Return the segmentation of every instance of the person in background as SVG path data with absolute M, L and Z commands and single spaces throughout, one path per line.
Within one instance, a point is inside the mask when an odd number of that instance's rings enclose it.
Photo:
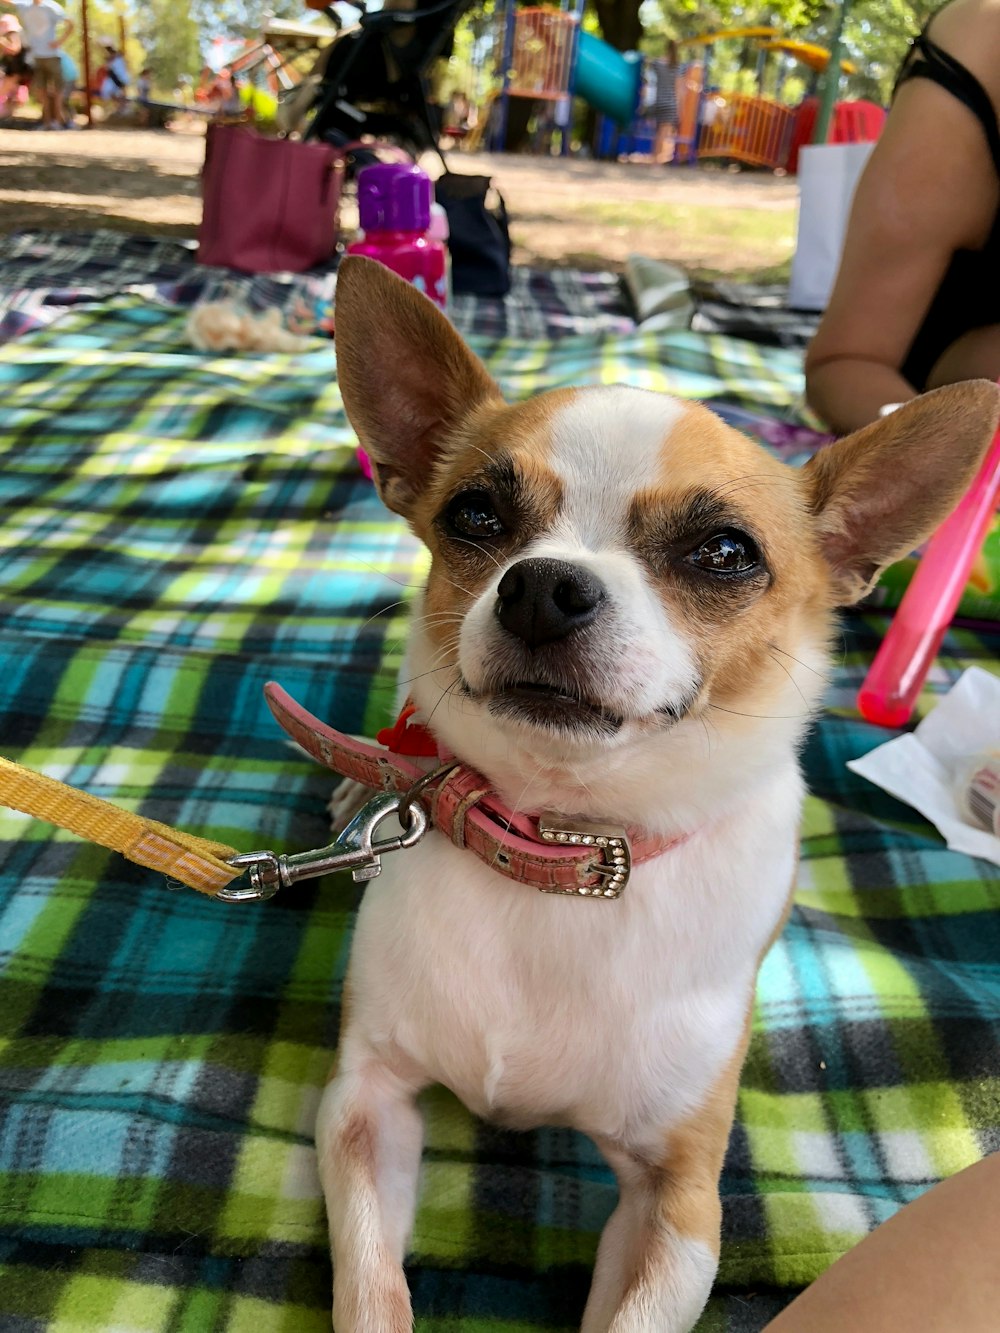
M 196 103 L 205 110 L 214 114 L 221 114 L 232 94 L 232 82 L 230 71 L 225 67 L 216 72 L 206 65 L 202 70 L 195 96 Z
M 112 104 L 112 114 L 122 113 L 126 107 L 128 96 L 129 76 L 124 57 L 111 40 L 105 40 L 101 42 L 104 49 L 104 77 L 98 94 L 101 100 Z
M 231 117 L 242 115 L 243 107 L 239 78 L 228 68 L 224 68 L 219 71 L 218 84 L 221 95 L 221 101 L 217 112 L 222 116 Z
M 673 157 L 678 125 L 677 85 L 679 69 L 678 47 L 676 41 L 670 39 L 665 43 L 665 55 L 652 62 L 655 73 L 656 89 L 652 112 L 656 127 L 653 154 L 654 161 L 659 164 L 667 164 Z
M 138 123 L 144 126 L 149 124 L 150 118 L 151 82 L 152 74 L 150 67 L 145 67 L 141 71 L 136 83 L 136 98 L 138 105 Z
M 888 118 L 859 182 L 848 226 L 840 268 L 829 305 L 805 358 L 807 401 L 836 432 L 847 433 L 876 419 L 882 407 L 907 400 L 926 390 L 973 377 L 1000 378 L 1000 92 L 1000 6 L 996 0 L 955 0 L 933 17 L 905 60 Z
M 0 116 L 13 113 L 16 108 L 18 91 L 25 78 L 30 77 L 30 68 L 25 55 L 22 40 L 20 23 L 15 15 L 0 15 Z
M 76 91 L 79 78 L 79 70 L 77 64 L 63 47 L 59 54 L 62 82 L 62 96 L 65 118 L 63 124 L 64 128 L 74 130 L 78 128 L 76 122 L 73 101 Z
M 34 89 L 42 108 L 41 128 L 51 130 L 62 129 L 65 118 L 62 93 L 63 84 L 60 58 L 60 50 L 65 40 L 74 31 L 75 26 L 63 7 L 54 0 L 0 0 L 0 5 L 15 8 L 21 25 L 23 45 L 27 50 L 34 77 Z
M 461 90 L 453 90 L 448 101 L 444 115 L 444 124 L 445 132 L 457 138 L 461 137 L 469 131 L 475 124 L 475 120 L 472 105 L 467 95 Z
M 199 79 L 194 92 L 194 101 L 200 105 L 205 106 L 208 102 L 210 91 L 214 88 L 215 74 L 210 66 L 204 65 L 200 73 Z

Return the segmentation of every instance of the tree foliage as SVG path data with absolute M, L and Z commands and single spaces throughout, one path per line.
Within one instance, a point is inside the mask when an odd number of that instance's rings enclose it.
M 622 3 L 594 0 L 593 7 L 604 39 L 624 50 L 617 39 L 619 14 L 608 19 L 610 32 L 604 28 L 606 11 L 635 11 L 642 22 L 634 47 L 658 54 L 666 37 L 681 39 L 719 30 L 764 25 L 779 28 L 784 35 L 829 47 L 839 12 L 838 0 L 773 0 L 756 5 L 739 0 L 646 0 L 638 5 L 632 0 Z M 850 0 L 844 31 L 845 56 L 857 66 L 857 73 L 844 78 L 841 94 L 887 102 L 908 43 L 939 5 L 939 0 Z M 712 55 L 717 78 L 734 78 L 742 69 L 751 81 L 758 48 L 752 43 L 719 43 Z M 795 89 L 805 82 L 805 71 L 798 69 L 800 77 L 788 85 Z
M 253 36 L 260 32 L 266 16 L 300 20 L 304 19 L 302 0 L 192 0 L 192 12 L 202 34 L 203 42 L 209 41 L 216 36 Z
M 844 33 L 846 54 L 858 66 L 858 74 L 847 77 L 845 84 L 851 95 L 871 98 L 876 101 L 887 102 L 906 51 L 909 40 L 916 35 L 940 4 L 932 0 L 922 0 L 914 5 L 902 0 L 856 0 L 849 11 Z
M 145 0 L 145 4 L 136 14 L 136 33 L 145 48 L 145 63 L 152 68 L 155 87 L 165 92 L 171 91 L 177 84 L 179 76 L 196 74 L 201 63 L 199 29 L 191 10 L 190 0 Z

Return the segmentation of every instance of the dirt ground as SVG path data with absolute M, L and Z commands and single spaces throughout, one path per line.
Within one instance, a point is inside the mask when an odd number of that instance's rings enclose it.
M 786 262 L 793 248 L 797 190 L 794 180 L 716 169 L 667 168 L 639 162 L 615 164 L 545 158 L 455 153 L 451 157 L 455 171 L 491 174 L 507 200 L 516 248 L 515 261 L 588 268 L 619 267 L 629 253 L 636 252 L 726 274 L 742 274 Z M 163 131 L 100 128 L 50 134 L 20 127 L 0 130 L 0 233 L 33 228 L 55 231 L 110 229 L 193 237 L 200 214 L 198 179 L 204 148 L 203 125 L 194 124 Z M 351 223 L 349 204 L 344 221 Z

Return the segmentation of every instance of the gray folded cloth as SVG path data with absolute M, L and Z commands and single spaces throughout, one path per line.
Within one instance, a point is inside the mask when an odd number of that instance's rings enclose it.
M 688 328 L 695 308 L 687 274 L 676 265 L 634 254 L 626 260 L 624 278 L 635 308 L 638 323 L 647 330 L 674 330 Z

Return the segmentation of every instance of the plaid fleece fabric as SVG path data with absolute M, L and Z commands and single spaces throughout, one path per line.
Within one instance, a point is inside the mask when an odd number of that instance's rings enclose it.
M 183 344 L 183 315 L 130 298 L 65 317 L 0 352 L 0 749 L 13 758 L 148 815 L 247 850 L 297 851 L 326 842 L 330 776 L 287 745 L 262 702 L 262 683 L 273 677 L 333 726 L 370 735 L 390 718 L 408 607 L 425 561 L 403 525 L 385 512 L 357 468 L 326 341 L 302 356 L 205 357 Z M 347 876 L 300 884 L 265 904 L 225 905 L 167 885 L 119 858 L 11 812 L 0 811 L 0 1327 L 7 1333 L 316 1333 L 329 1327 L 330 1270 L 313 1143 L 313 1119 L 336 1040 L 340 993 L 360 890 Z M 719 1285 L 699 1329 L 750 1333 L 869 1229 L 934 1182 L 1000 1147 L 1000 873 L 945 848 L 927 824 L 843 766 L 885 737 L 857 720 L 852 700 L 882 629 L 877 616 L 848 622 L 824 713 L 804 753 L 809 782 L 800 884 L 791 921 L 762 970 L 738 1112 L 723 1175 L 724 1239 Z M 562 1129 L 520 1135 L 483 1125 L 439 1089 L 426 1096 L 427 1145 L 409 1275 L 419 1333 L 569 1333 L 581 1315 L 598 1235 L 616 1200 L 612 1176 L 587 1140 Z M 629 383 L 785 413 L 801 390 L 797 356 L 713 336 L 607 334 L 544 342 L 482 337 L 475 345 L 514 397 L 564 383 Z M 973 661 L 995 669 L 998 638 L 958 629 L 945 639 L 923 706 Z

